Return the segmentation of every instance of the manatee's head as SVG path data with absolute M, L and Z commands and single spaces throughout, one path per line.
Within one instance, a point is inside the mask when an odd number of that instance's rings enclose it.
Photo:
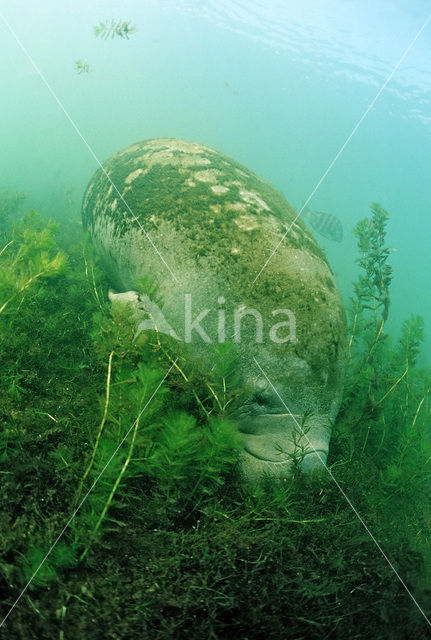
M 316 393 L 308 366 L 296 366 L 296 379 L 293 385 L 288 367 L 283 372 L 283 362 L 278 362 L 278 372 L 260 365 L 258 358 L 254 358 L 255 370 L 250 376 L 246 384 L 248 396 L 236 413 L 237 422 L 244 448 L 241 458 L 241 475 L 252 482 L 265 477 L 285 477 L 291 475 L 295 470 L 307 473 L 320 471 L 325 468 L 331 432 L 331 427 L 337 413 L 341 399 L 341 392 L 332 395 L 327 403 L 321 393 Z M 295 386 L 302 383 L 303 387 L 295 394 Z

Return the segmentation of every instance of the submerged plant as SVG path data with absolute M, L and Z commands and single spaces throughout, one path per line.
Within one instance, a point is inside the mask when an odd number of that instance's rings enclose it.
M 88 62 L 84 60 L 80 59 L 79 59 L 75 61 L 75 70 L 76 70 L 78 74 L 86 73 L 90 73 L 92 70 Z
M 0 191 L 0 242 L 5 239 L 10 223 L 10 219 L 15 215 L 24 199 L 25 201 L 26 195 L 23 193 L 18 191 L 11 194 L 7 191 Z
M 130 21 L 124 21 L 111 19 L 111 21 L 101 22 L 93 28 L 95 37 L 100 37 L 105 40 L 109 38 L 119 37 L 123 39 L 129 39 L 130 35 L 134 34 L 138 29 L 137 25 L 132 25 Z
M 337 420 L 338 440 L 336 431 L 333 440 L 334 448 L 343 442 L 348 444 L 350 460 L 358 460 L 365 466 L 375 465 L 380 473 L 380 488 L 390 487 L 396 476 L 398 493 L 412 490 L 412 474 L 422 478 L 423 483 L 429 476 L 431 435 L 427 426 L 427 416 L 430 409 L 429 402 L 430 376 L 416 369 L 416 362 L 424 336 L 423 318 L 413 315 L 404 321 L 398 340 L 394 341 L 382 331 L 389 312 L 389 289 L 392 276 L 391 267 L 386 263 L 390 252 L 385 246 L 385 231 L 388 215 L 378 204 L 372 204 L 373 215 L 359 223 L 355 230 L 361 255 L 358 262 L 363 271 L 355 285 L 355 295 L 351 302 L 351 323 L 350 352 L 346 389 L 343 405 Z
M 233 370 L 234 356 L 225 346 L 214 360 L 213 369 L 201 381 L 203 386 L 192 392 L 193 403 L 188 400 L 186 412 L 182 391 L 184 383 L 190 384 L 191 369 L 195 367 L 192 360 L 181 365 L 184 369 L 177 365 L 176 342 L 155 331 L 140 332 L 138 340 L 134 340 L 134 324 L 129 308 L 113 304 L 111 317 L 95 316 L 96 322 L 102 322 L 94 338 L 104 354 L 110 349 L 103 413 L 88 464 L 80 483 L 76 504 L 88 485 L 97 481 L 73 524 L 76 545 L 84 545 L 81 557 L 85 557 L 102 524 L 111 522 L 110 509 L 123 502 L 128 491 L 126 482 L 140 478 L 153 489 L 146 497 L 151 500 L 151 494 L 168 501 L 169 508 L 194 510 L 216 492 L 235 465 L 239 454 L 240 445 L 236 427 L 226 416 L 226 410 L 233 400 L 235 384 L 239 383 Z M 157 298 L 153 283 L 147 281 L 145 286 Z M 169 366 L 172 372 L 171 377 L 161 386 Z
M 358 245 L 360 256 L 357 261 L 363 272 L 354 284 L 355 297 L 350 301 L 353 309 L 353 316 L 349 346 L 350 351 L 354 340 L 359 330 L 372 328 L 373 336 L 369 351 L 372 351 L 382 335 L 383 328 L 388 316 L 390 303 L 389 288 L 392 278 L 392 268 L 387 262 L 390 251 L 385 245 L 386 227 L 389 215 L 380 205 L 373 203 L 371 206 L 372 216 L 359 222 L 355 228 L 354 233 L 358 239 Z
M 141 457 L 147 448 L 149 435 L 154 427 L 155 416 L 160 409 L 166 389 L 160 390 L 153 402 L 149 402 L 163 379 L 163 371 L 141 363 L 133 373 L 133 378 L 127 380 L 128 389 L 121 388 L 116 396 L 112 396 L 110 410 L 108 415 L 109 399 L 110 369 L 111 355 L 108 371 L 106 398 L 103 415 L 89 463 L 80 484 L 76 501 L 79 502 L 81 488 L 88 475 L 92 489 L 73 524 L 75 535 L 75 544 L 85 543 L 81 558 L 85 557 L 90 545 L 97 535 L 103 520 L 108 519 L 108 511 L 122 482 L 127 479 L 129 467 L 133 467 L 133 462 L 136 457 L 136 449 Z M 124 382 L 121 371 L 116 384 Z
M 76 553 L 74 549 L 64 541 L 60 541 L 55 546 L 50 555 L 46 557 L 47 550 L 42 546 L 37 546 L 32 543 L 23 559 L 23 572 L 24 580 L 30 583 L 30 588 L 43 587 L 48 587 L 53 581 L 58 579 L 60 571 L 73 566 L 76 562 Z
M 24 298 L 30 291 L 32 286 L 40 279 L 57 275 L 64 269 L 66 261 L 65 254 L 57 249 L 54 239 L 54 234 L 57 229 L 56 223 L 52 222 L 45 224 L 41 219 L 37 212 L 33 211 L 28 214 L 21 225 L 17 226 L 12 238 L 0 251 L 1 268 L 0 287 L 0 314 L 4 313 L 10 304 L 21 305 Z
M 0 314 L 2 369 L 0 373 L 0 525 L 0 583 L 6 602 L 13 602 L 30 579 L 31 586 L 6 622 L 8 637 L 76 637 L 111 637 L 113 628 L 120 637 L 188 638 L 198 640 L 231 636 L 273 639 L 339 637 L 391 640 L 425 636 L 427 627 L 388 565 L 329 477 L 307 477 L 298 472 L 303 451 L 293 461 L 294 477 L 245 488 L 234 473 L 241 448 L 232 415 L 242 397 L 234 345 L 217 345 L 208 365 L 198 360 L 191 348 L 151 329 L 138 334 L 128 308 L 106 302 L 107 284 L 87 244 L 63 241 L 69 258 L 63 267 L 33 280 Z M 395 341 L 381 327 L 387 316 L 389 289 L 383 219 L 376 205 L 371 220 L 360 226 L 362 273 L 351 315 L 352 339 L 345 400 L 333 430 L 328 462 L 334 475 L 425 612 L 429 615 L 431 572 L 430 442 L 431 404 L 431 375 L 416 366 L 424 329 L 420 317 L 407 318 Z M 61 251 L 54 228 L 31 217 L 10 232 L 8 243 L 0 257 L 4 301 Z M 151 278 L 140 287 L 155 300 L 158 292 Z M 79 504 L 69 528 L 63 529 Z M 47 555 L 61 531 L 63 536 Z

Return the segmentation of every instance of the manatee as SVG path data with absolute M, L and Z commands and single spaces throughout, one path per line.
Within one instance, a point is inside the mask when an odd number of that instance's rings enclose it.
M 142 276 L 150 274 L 157 280 L 168 332 L 190 343 L 198 358 L 208 357 L 210 343 L 234 341 L 239 355 L 238 368 L 247 396 L 235 416 L 244 447 L 241 459 L 241 473 L 251 481 L 266 476 L 282 478 L 291 474 L 294 464 L 305 472 L 325 467 L 331 429 L 341 402 L 346 359 L 346 322 L 342 301 L 325 255 L 304 223 L 282 194 L 253 172 L 224 154 L 202 145 L 177 139 L 164 138 L 137 142 L 113 155 L 93 175 L 84 194 L 82 209 L 83 224 L 88 231 L 117 292 L 133 292 Z

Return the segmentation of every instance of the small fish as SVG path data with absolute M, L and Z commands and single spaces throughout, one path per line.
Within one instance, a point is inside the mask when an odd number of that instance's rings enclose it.
M 343 238 L 343 228 L 340 219 L 334 215 L 323 212 L 314 212 L 307 208 L 302 215 L 305 219 L 310 222 L 311 226 L 319 233 L 326 238 L 337 242 L 341 242 Z

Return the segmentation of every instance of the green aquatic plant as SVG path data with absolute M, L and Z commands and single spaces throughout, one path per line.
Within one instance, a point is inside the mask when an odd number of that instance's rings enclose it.
M 350 312 L 350 321 L 349 360 L 347 381 L 341 415 L 351 424 L 352 433 L 360 434 L 362 451 L 368 445 L 371 432 L 374 432 L 374 437 L 381 440 L 380 449 L 388 432 L 384 409 L 388 402 L 399 401 L 399 394 L 409 387 L 410 374 L 415 364 L 424 335 L 422 318 L 414 316 L 404 322 L 398 343 L 394 345 L 384 330 L 389 311 L 390 301 L 389 293 L 392 276 L 392 270 L 387 261 L 391 251 L 385 246 L 386 227 L 389 215 L 380 205 L 374 203 L 371 207 L 372 216 L 361 221 L 355 228 L 360 256 L 357 262 L 362 270 L 354 286 L 355 296 L 351 299 Z
M 110 371 L 108 367 L 107 389 L 104 412 L 91 456 L 78 490 L 77 501 L 79 501 L 82 486 L 88 475 L 92 489 L 73 524 L 75 535 L 75 543 L 79 545 L 79 538 L 86 540 L 81 558 L 85 557 L 89 547 L 97 535 L 103 520 L 109 520 L 108 511 L 115 497 L 120 485 L 127 477 L 129 466 L 132 470 L 137 450 L 145 459 L 145 452 L 148 446 L 149 435 L 154 427 L 155 413 L 160 412 L 165 390 L 160 390 L 153 402 L 150 402 L 155 391 L 163 379 L 163 371 L 140 362 L 134 372 L 127 370 L 127 393 L 123 386 L 115 397 L 115 391 L 111 400 L 111 410 L 108 414 L 109 398 Z M 124 383 L 124 372 L 120 371 L 115 383 Z M 81 532 L 83 523 L 85 528 L 84 537 Z
M 227 342 L 213 345 L 211 351 L 210 349 L 212 366 L 208 369 L 206 384 L 210 392 L 214 402 L 213 411 L 223 415 L 233 409 L 238 403 L 242 394 L 240 390 L 241 381 L 238 372 L 238 355 L 233 344 Z
M 95 340 L 105 357 L 110 348 L 103 413 L 88 464 L 81 480 L 75 502 L 78 504 L 86 484 L 91 486 L 98 479 L 73 524 L 76 545 L 85 544 L 80 558 L 85 557 L 103 522 L 110 524 L 110 506 L 117 507 L 127 493 L 127 480 L 142 478 L 158 498 L 166 501 L 175 510 L 189 508 L 192 501 L 194 511 L 221 487 L 237 461 L 240 445 L 235 425 L 226 418 L 226 409 L 233 399 L 233 385 L 238 383 L 233 373 L 233 356 L 227 348 L 220 351 L 207 378 L 203 378 L 203 387 L 207 392 L 202 401 L 194 391 L 194 406 L 189 403 L 185 412 L 183 395 L 180 391 L 185 380 L 189 384 L 187 374 L 176 363 L 173 341 L 155 331 L 143 332 L 134 340 L 135 327 L 128 308 L 114 304 L 109 316 L 95 315 L 96 322 L 103 321 L 95 335 Z M 168 366 L 173 372 L 172 377 L 161 387 Z M 148 292 L 154 286 L 147 282 L 142 284 Z
M 60 572 L 67 568 L 72 567 L 76 562 L 76 554 L 73 548 L 62 540 L 56 544 L 50 556 L 46 557 L 47 550 L 42 546 L 36 546 L 31 544 L 24 557 L 22 566 L 24 580 L 31 581 L 29 586 L 33 590 L 37 587 L 48 587 L 53 581 L 58 579 Z
M 25 200 L 26 196 L 24 193 L 17 191 L 12 194 L 5 190 L 0 192 L 0 241 L 6 239 L 8 230 L 10 223 L 10 219 L 14 217 L 19 209 L 21 203 Z
M 68 257 L 57 273 L 36 279 L 0 313 L 2 369 L 0 373 L 0 587 L 5 595 L 4 614 L 30 579 L 31 585 L 5 623 L 7 637 L 112 637 L 135 637 L 208 639 L 232 636 L 256 638 L 338 638 L 397 640 L 426 637 L 428 626 L 329 476 L 305 477 L 299 473 L 282 481 L 244 487 L 235 472 L 241 450 L 233 417 L 242 398 L 234 345 L 218 345 L 207 364 L 200 361 L 189 347 L 151 329 L 138 334 L 127 308 L 107 302 L 108 285 L 88 243 L 68 228 L 59 231 L 31 218 L 9 230 L 10 245 L 0 257 L 17 281 L 45 259 L 47 265 L 61 251 Z M 364 228 L 368 237 L 361 250 L 363 284 L 351 310 L 350 327 L 354 325 L 345 401 L 333 429 L 328 462 L 332 472 L 427 615 L 431 614 L 430 471 L 431 374 L 417 366 L 424 325 L 416 315 L 406 320 L 396 340 L 380 330 L 390 291 L 388 282 L 375 277 L 387 263 L 381 223 L 373 225 L 372 220 Z M 149 278 L 140 289 L 157 300 L 157 287 Z M 169 374 L 148 405 L 149 400 L 168 370 Z M 75 517 L 51 550 L 73 513 Z
M 24 556 L 20 566 L 25 580 L 34 571 L 36 559 L 47 551 L 45 534 L 35 524 L 42 516 L 40 510 L 45 504 L 49 513 L 53 499 L 52 492 L 60 473 L 65 482 L 76 481 L 75 473 L 79 462 L 79 444 L 85 437 L 85 416 L 91 419 L 92 407 L 85 398 L 87 393 L 83 381 L 93 366 L 86 353 L 86 318 L 91 295 L 86 289 L 86 278 L 73 268 L 83 246 L 75 247 L 67 253 L 58 246 L 58 224 L 44 221 L 36 212 L 32 211 L 10 229 L 10 242 L 0 256 L 0 357 L 2 365 L 0 373 L 0 445 L 1 501 L 10 517 L 14 518 L 14 528 L 4 539 L 5 551 L 14 546 Z M 11 487 L 23 486 L 27 486 L 21 493 L 30 500 L 24 507 L 19 499 L 21 492 L 10 491 Z M 27 550 L 22 547 L 26 529 L 35 533 Z M 29 483 L 24 480 L 27 476 L 37 477 L 40 482 Z M 43 581 L 57 574 L 41 572 Z M 71 503 L 67 490 L 63 497 Z M 54 535 L 55 524 L 48 535 Z M 52 566 L 57 555 L 50 560 Z M 97 379 L 97 371 L 91 373 Z
M 130 35 L 135 34 L 138 28 L 137 25 L 132 25 L 130 21 L 124 21 L 112 19 L 109 21 L 101 22 L 93 28 L 95 37 L 100 37 L 105 40 L 109 38 L 119 37 L 123 39 L 129 39 Z
M 394 511 L 401 508 L 406 518 L 420 529 L 424 524 L 425 488 L 431 478 L 431 434 L 429 428 L 429 400 L 430 378 L 428 373 L 417 368 L 417 360 L 424 337 L 424 326 L 422 318 L 413 315 L 404 321 L 399 338 L 395 341 L 383 331 L 389 309 L 389 289 L 392 276 L 391 267 L 386 263 L 390 252 L 385 246 L 385 231 L 388 215 L 380 206 L 373 204 L 372 218 L 363 220 L 356 228 L 362 273 L 355 285 L 355 294 L 351 306 L 351 323 L 350 356 L 345 396 L 334 433 L 332 453 L 344 457 L 357 468 L 368 469 L 369 478 L 360 477 L 365 486 L 371 478 L 376 484 L 374 500 L 379 501 L 380 516 L 394 522 Z
M 392 277 L 392 267 L 387 263 L 390 252 L 385 246 L 386 227 L 389 215 L 380 205 L 375 203 L 371 205 L 372 216 L 359 222 L 355 228 L 354 233 L 357 237 L 360 256 L 357 261 L 362 270 L 354 285 L 354 295 L 350 301 L 349 352 L 348 379 L 344 396 L 344 406 L 357 406 L 354 400 L 356 395 L 365 393 L 366 397 L 362 403 L 366 413 L 374 405 L 373 390 L 378 382 L 380 372 L 378 368 L 378 352 L 387 337 L 383 330 L 388 316 L 390 303 L 389 290 Z
M 373 203 L 371 206 L 372 216 L 359 222 L 355 228 L 354 233 L 358 239 L 358 246 L 361 256 L 356 260 L 363 271 L 354 285 L 355 296 L 350 300 L 353 314 L 349 344 L 350 351 L 357 334 L 371 327 L 373 332 L 372 342 L 369 352 L 371 354 L 382 334 L 384 325 L 388 317 L 390 301 L 389 296 L 389 289 L 392 278 L 392 268 L 387 262 L 390 252 L 385 246 L 386 227 L 389 215 L 380 205 Z
M 41 220 L 37 212 L 31 211 L 25 218 L 23 222 L 15 228 L 12 238 L 0 251 L 1 268 L 0 285 L 0 315 L 4 313 L 9 305 L 21 306 L 25 297 L 30 294 L 38 280 L 57 275 L 64 269 L 66 261 L 66 255 L 55 247 L 54 235 L 57 229 L 57 223 L 51 222 L 47 225 Z
M 76 70 L 78 74 L 86 73 L 90 73 L 92 70 L 88 62 L 84 60 L 80 59 L 79 59 L 75 61 L 75 70 Z

